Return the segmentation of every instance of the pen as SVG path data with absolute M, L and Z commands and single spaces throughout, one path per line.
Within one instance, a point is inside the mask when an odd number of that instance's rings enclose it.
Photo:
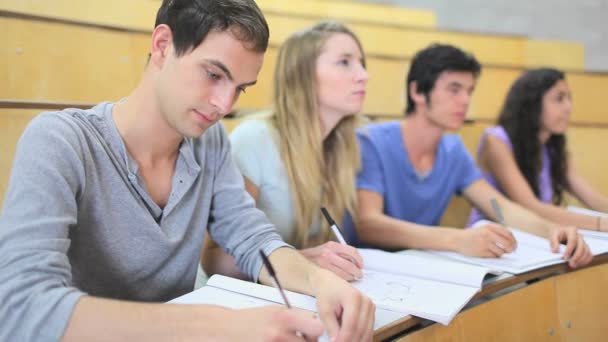
M 325 207 L 321 207 L 321 211 L 323 215 L 329 223 L 330 227 L 336 236 L 339 242 L 344 245 L 348 245 L 348 244 L 344 238 L 340 228 L 338 226 L 329 213 Z M 357 263 L 352 257 L 348 256 L 341 256 L 346 259 L 350 262 L 358 267 L 359 267 Z M 361 277 L 354 276 L 354 277 L 357 281 Z
M 330 227 L 336 236 L 338 240 L 341 244 L 347 245 L 347 243 L 342 234 L 340 229 L 335 222 L 328 212 L 325 207 L 322 207 L 321 210 L 323 215 L 329 223 Z
M 275 287 L 278 289 L 282 297 L 287 308 L 291 309 L 292 307 L 277 277 L 274 269 L 268 258 L 265 254 L 261 248 L 259 252 L 262 258 L 263 263 L 269 274 Z M 306 338 L 304 334 L 296 330 L 296 337 Z
M 501 210 L 499 205 L 496 199 L 494 198 L 493 197 L 490 201 L 496 216 L 499 223 L 504 226 L 505 225 L 505 221 Z
M 284 301 L 284 302 L 288 309 L 292 308 L 284 291 L 276 275 L 275 271 L 265 253 L 260 248 L 259 252 L 262 258 L 264 266 L 265 266 L 271 278 L 274 285 L 279 291 Z
M 496 199 L 497 198 L 491 198 L 491 200 L 490 201 L 499 224 L 501 225 L 505 227 L 506 227 L 504 217 L 502 213 L 502 211 Z M 506 251 L 505 247 L 501 244 L 501 243 L 497 242 L 495 244 L 500 248 Z

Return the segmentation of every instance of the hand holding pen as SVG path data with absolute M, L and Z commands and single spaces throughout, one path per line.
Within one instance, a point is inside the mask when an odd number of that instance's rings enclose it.
M 282 326 L 277 326 L 276 334 L 277 340 L 292 340 L 294 335 L 308 341 L 316 341 L 318 337 L 320 337 L 323 331 L 321 322 L 304 310 L 291 310 L 293 309 L 286 294 L 272 265 L 263 250 L 260 250 L 260 255 L 265 268 L 272 281 L 273 285 L 278 289 L 284 304 L 290 310 L 287 312 L 281 312 L 286 317 L 280 320 Z M 279 335 L 284 334 L 288 335 L 281 339 Z
M 336 236 L 339 242 L 330 241 L 319 246 L 311 248 L 303 249 L 300 252 L 306 257 L 322 268 L 328 269 L 345 280 L 350 281 L 362 278 L 363 259 L 355 248 L 347 244 L 338 226 L 325 208 L 321 208 L 323 215 L 327 220 L 332 230 Z
M 503 254 L 512 252 L 516 248 L 517 243 L 513 234 L 505 225 L 504 217 L 496 199 L 492 198 L 490 202 L 493 211 L 499 224 L 490 222 L 474 226 L 472 229 L 466 229 L 461 231 L 462 238 L 458 240 L 456 251 L 466 255 L 480 257 L 501 257 Z
M 305 317 L 301 310 L 296 309 L 280 312 L 284 315 L 289 314 L 293 316 L 289 319 L 283 317 L 280 329 L 282 333 L 286 331 L 291 333 L 291 338 L 284 338 L 284 340 L 293 340 L 293 335 L 310 341 L 315 340 L 321 335 L 322 331 L 314 327 L 310 320 L 316 320 L 317 325 L 323 325 L 332 342 L 361 341 L 372 341 L 375 307 L 371 300 L 347 282 L 339 278 L 331 272 L 309 265 L 310 294 L 315 296 L 317 300 L 317 311 L 320 321 L 311 317 Z M 283 290 L 273 267 L 264 252 L 260 250 L 263 262 L 271 280 L 280 293 L 286 306 L 291 309 L 288 297 Z M 289 323 L 290 327 L 281 327 Z

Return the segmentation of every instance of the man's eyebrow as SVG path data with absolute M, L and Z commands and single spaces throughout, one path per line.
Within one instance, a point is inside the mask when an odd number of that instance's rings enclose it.
M 457 81 L 453 81 L 449 83 L 448 86 L 453 87 L 464 87 L 464 84 Z
M 230 81 L 233 81 L 233 79 L 232 75 L 230 71 L 225 64 L 221 62 L 218 60 L 210 59 L 206 59 L 205 61 L 217 67 L 222 70 Z
M 219 60 L 211 59 L 206 59 L 205 61 L 217 67 L 223 71 L 226 75 L 227 78 L 231 81 L 233 81 L 233 77 L 230 71 L 226 65 L 220 61 Z M 257 83 L 257 79 L 253 81 L 244 83 L 239 85 L 240 87 L 244 87 L 251 86 Z

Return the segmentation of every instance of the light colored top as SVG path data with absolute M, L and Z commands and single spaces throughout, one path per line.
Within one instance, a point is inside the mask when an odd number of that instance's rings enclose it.
M 286 241 L 291 242 L 295 241 L 296 225 L 295 212 L 291 195 L 288 174 L 280 153 L 279 142 L 279 134 L 276 128 L 266 119 L 248 119 L 239 124 L 230 134 L 233 157 L 243 176 L 250 180 L 259 189 L 259 197 L 256 203 L 257 207 L 265 213 L 270 221 L 275 225 L 278 232 Z M 310 236 L 317 234 L 320 229 L 320 212 L 315 216 L 310 231 Z
M 216 241 L 235 257 L 240 268 L 255 280 L 262 265 L 258 250 L 262 248 L 268 253 L 285 245 L 261 211 L 257 210 L 244 189 L 242 178 L 231 158 L 226 133 L 220 124 L 211 127 L 199 139 L 184 139 L 179 150 L 170 196 L 165 207 L 161 209 L 147 193 L 135 160 L 128 153 L 111 116 L 113 104 L 105 102 L 89 110 L 70 109 L 40 114 L 28 125 L 18 144 L 9 186 L 0 219 L 0 341 L 58 341 L 61 337 L 77 300 L 85 294 L 124 300 L 163 302 L 192 291 L 206 228 Z
M 545 145 L 543 145 L 542 152 L 542 168 L 538 176 L 538 180 L 540 200 L 545 203 L 551 203 L 552 201 L 553 191 L 551 183 L 551 173 L 550 175 L 551 162 L 548 151 Z M 488 135 L 492 135 L 498 138 L 506 144 L 511 151 L 513 148 L 512 143 L 505 129 L 501 126 L 494 126 L 485 129 L 479 143 L 477 151 L 477 157 L 480 154 Z M 482 171 L 482 175 L 486 181 L 501 193 L 505 194 L 505 192 L 491 173 L 487 171 Z M 472 208 L 467 225 L 467 226 L 471 226 L 476 222 L 482 219 L 487 219 L 483 213 L 476 208 Z
M 358 130 L 357 134 L 360 142 L 362 161 L 362 168 L 357 177 L 357 188 L 375 191 L 384 197 L 384 214 L 402 220 L 419 224 L 437 226 L 451 198 L 455 194 L 459 195 L 470 185 L 481 177 L 480 171 L 476 167 L 472 158 L 457 134 L 444 134 L 437 147 L 434 164 L 431 170 L 422 176 L 415 168 L 411 162 L 402 137 L 400 124 L 397 120 L 368 125 Z

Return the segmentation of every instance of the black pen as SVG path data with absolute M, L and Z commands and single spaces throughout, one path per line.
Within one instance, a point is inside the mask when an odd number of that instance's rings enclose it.
M 282 297 L 287 308 L 291 309 L 292 307 L 279 281 L 275 271 L 270 261 L 261 248 L 259 252 L 262 257 L 263 263 L 269 274 L 272 280 L 274 285 L 279 291 Z M 304 334 L 299 331 L 296 331 L 296 336 L 303 338 L 306 338 Z
M 330 227 L 336 236 L 338 240 L 341 244 L 347 245 L 347 243 L 343 236 L 340 229 L 329 213 L 325 207 L 321 207 L 321 211 L 323 215 L 326 219 L 330 226 Z
M 335 221 L 331 216 L 328 211 L 325 207 L 321 207 L 321 211 L 323 215 L 326 219 L 330 226 L 330 227 L 336 236 L 339 242 L 344 245 L 348 245 L 348 244 L 343 236 L 342 230 L 340 228 Z M 350 262 L 358 267 L 359 267 L 357 263 L 352 257 L 348 256 L 341 256 Z M 354 278 L 358 280 L 361 279 L 355 276 Z
M 260 248 L 259 252 L 262 258 L 264 266 L 265 266 L 271 278 L 274 285 L 279 291 L 284 301 L 284 302 L 288 309 L 292 308 L 284 291 L 276 275 L 275 271 L 268 258 L 263 251 Z

